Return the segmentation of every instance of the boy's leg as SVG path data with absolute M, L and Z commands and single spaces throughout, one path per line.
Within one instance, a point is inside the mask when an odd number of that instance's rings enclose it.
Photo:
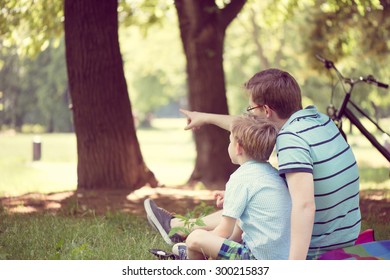
M 194 231 L 187 237 L 186 241 L 187 249 L 187 253 L 188 259 L 193 260 L 200 260 L 209 258 L 216 259 L 221 248 L 223 243 L 224 243 L 225 239 L 212 233 L 209 231 L 199 229 Z
M 157 230 L 158 230 L 166 243 L 171 245 L 178 242 L 182 242 L 184 240 L 177 234 L 172 236 L 168 236 L 171 229 L 171 220 L 173 219 L 173 215 L 164 209 L 161 208 L 156 205 L 153 200 L 147 198 L 144 202 L 144 206 L 147 216 L 149 223 Z
M 167 244 L 171 244 L 184 241 L 182 240 L 185 238 L 178 233 L 171 237 L 170 238 L 169 233 L 172 227 L 180 227 L 184 226 L 184 222 L 179 219 L 173 217 L 175 216 L 164 209 L 157 206 L 154 201 L 150 199 L 146 199 L 144 202 L 144 207 L 149 221 L 160 233 L 163 238 Z M 202 218 L 206 225 L 204 226 L 195 226 L 194 229 L 203 229 L 212 230 L 218 225 L 220 220 L 222 216 L 222 211 L 218 211 Z
M 204 230 L 196 230 L 191 233 L 188 237 L 186 241 L 187 249 L 187 253 L 188 259 L 205 259 L 209 257 L 213 259 L 224 260 L 256 260 L 255 256 L 251 253 L 250 249 L 244 244 L 229 239 L 225 239 L 216 235 L 211 232 Z M 237 229 L 241 229 L 236 225 Z

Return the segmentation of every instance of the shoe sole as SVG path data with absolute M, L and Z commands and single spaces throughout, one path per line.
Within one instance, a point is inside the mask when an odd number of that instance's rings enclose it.
M 163 260 L 179 260 L 180 258 L 179 256 L 173 253 L 170 253 L 160 249 L 150 249 L 149 252 L 156 256 L 158 259 Z
M 151 208 L 150 203 L 150 199 L 146 199 L 144 202 L 144 207 L 148 217 L 149 222 L 152 222 L 154 227 L 158 230 L 160 234 L 163 238 L 165 242 L 169 245 L 173 245 L 174 244 L 170 238 L 168 234 L 167 234 L 155 215 Z
M 147 214 L 147 219 L 149 223 L 154 230 L 158 231 L 157 227 L 156 227 L 148 215 Z

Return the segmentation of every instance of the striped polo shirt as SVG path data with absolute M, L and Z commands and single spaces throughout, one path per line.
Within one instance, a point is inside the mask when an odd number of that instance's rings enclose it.
M 329 117 L 318 112 L 316 106 L 310 106 L 293 114 L 279 132 L 276 145 L 279 169 L 279 174 L 283 176 L 287 173 L 294 172 L 308 172 L 313 174 L 316 211 L 311 241 L 307 258 L 311 258 L 325 251 L 353 245 L 360 231 L 361 219 L 359 204 L 359 176 L 357 164 L 351 148 L 341 135 L 338 129 Z

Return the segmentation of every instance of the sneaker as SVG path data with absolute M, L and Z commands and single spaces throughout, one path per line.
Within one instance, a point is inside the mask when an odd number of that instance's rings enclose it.
M 177 243 L 173 246 L 172 251 L 172 253 L 176 255 L 177 255 L 179 260 L 186 260 L 188 259 L 187 252 L 187 247 L 185 243 Z
M 175 254 L 168 252 L 165 251 L 160 249 L 150 249 L 149 252 L 151 253 L 159 259 L 162 260 L 179 260 L 179 256 Z
M 147 214 L 147 218 L 150 224 L 156 229 L 157 229 L 167 244 L 172 245 L 175 243 L 184 241 L 180 235 L 176 234 L 169 236 L 169 233 L 171 229 L 170 220 L 175 217 L 170 213 L 164 209 L 157 206 L 154 201 L 150 199 L 146 199 L 144 202 L 144 207 Z
M 147 219 L 150 225 L 157 231 L 158 231 L 157 227 L 156 227 L 148 215 L 147 214 Z

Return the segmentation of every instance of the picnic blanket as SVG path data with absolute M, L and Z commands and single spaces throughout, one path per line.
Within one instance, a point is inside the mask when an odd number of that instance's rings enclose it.
M 321 255 L 316 259 L 321 260 L 390 260 L 390 240 L 382 240 L 378 241 L 370 242 L 359 244 L 353 246 L 334 250 L 325 253 Z

